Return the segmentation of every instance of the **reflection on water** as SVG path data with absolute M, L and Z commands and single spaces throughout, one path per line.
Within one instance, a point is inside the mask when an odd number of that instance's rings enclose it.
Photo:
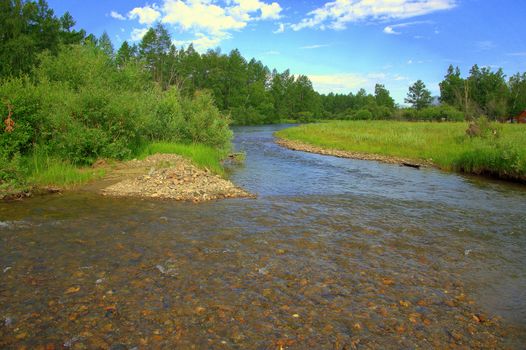
M 232 181 L 259 195 L 257 199 L 236 199 L 196 205 L 163 201 L 110 199 L 83 192 L 0 205 L 0 348 L 67 347 L 77 349 L 108 348 L 118 349 L 183 348 L 297 349 L 314 348 L 442 348 L 455 345 L 485 348 L 507 347 L 520 348 L 526 339 L 526 237 L 526 192 L 523 187 L 428 170 L 417 170 L 372 162 L 343 159 L 286 150 L 273 143 L 272 134 L 276 127 L 236 128 L 236 149 L 247 152 L 246 164 L 230 169 Z

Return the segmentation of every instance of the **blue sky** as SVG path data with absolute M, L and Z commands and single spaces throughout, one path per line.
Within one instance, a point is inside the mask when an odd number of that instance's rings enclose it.
M 495 68 L 502 67 L 507 75 L 526 71 L 526 0 L 364 0 L 303 1 L 279 0 L 113 0 L 47 0 L 58 16 L 68 10 L 77 22 L 77 27 L 99 36 L 106 30 L 117 49 L 124 40 L 139 40 L 147 27 L 160 20 L 168 27 L 177 46 L 184 46 L 192 42 L 201 51 L 217 47 L 226 53 L 237 47 L 246 58 L 255 57 L 271 68 L 282 70 L 289 68 L 293 74 L 307 74 L 318 91 L 324 93 L 332 91 L 342 93 L 355 92 L 362 87 L 372 93 L 375 83 L 382 83 L 388 88 L 398 103 L 402 103 L 409 85 L 421 78 L 435 95 L 439 94 L 438 83 L 443 77 L 449 64 L 458 65 L 465 75 L 473 64 Z

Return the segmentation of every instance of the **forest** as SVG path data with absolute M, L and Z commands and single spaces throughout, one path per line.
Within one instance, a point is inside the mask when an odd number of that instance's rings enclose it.
M 376 84 L 373 94 L 361 89 L 356 93 L 323 95 L 316 92 L 307 76 L 272 70 L 255 58 L 248 60 L 236 49 L 225 55 L 218 49 L 199 54 L 191 44 L 185 48 L 176 48 L 166 27 L 159 23 L 149 29 L 140 42 L 132 44 L 125 41 L 117 50 L 105 32 L 99 37 L 74 29 L 75 21 L 68 12 L 58 18 L 45 1 L 1 0 L 0 5 L 0 112 L 5 125 L 0 134 L 0 183 L 6 183 L 29 176 L 35 159 L 59 159 L 75 165 L 89 165 L 99 158 L 127 159 L 134 156 L 149 143 L 159 141 L 203 144 L 213 148 L 227 150 L 232 136 L 229 126 L 278 123 L 287 120 L 306 122 L 328 119 L 359 120 L 414 120 L 461 121 L 486 115 L 491 120 L 504 120 L 526 109 L 526 73 L 518 73 L 507 80 L 502 70 L 474 66 L 464 79 L 459 69 L 450 66 L 440 86 L 440 98 L 434 98 L 420 79 L 410 87 L 405 102 L 412 107 L 398 106 L 384 85 Z

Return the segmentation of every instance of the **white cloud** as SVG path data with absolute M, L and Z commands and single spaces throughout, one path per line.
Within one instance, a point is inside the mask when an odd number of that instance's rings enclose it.
M 264 55 L 278 55 L 282 54 L 278 51 L 272 50 L 268 51 L 267 51 L 262 54 Z
M 131 10 L 128 14 L 128 18 L 130 19 L 134 19 L 138 18 L 139 23 L 142 24 L 150 25 L 156 21 L 161 15 L 159 11 L 152 7 L 148 6 L 143 6 L 145 7 L 137 7 Z
M 377 83 L 385 85 L 387 89 L 391 92 L 391 96 L 399 103 L 403 103 L 403 100 L 407 93 L 408 86 L 415 80 L 397 73 L 379 72 L 366 74 L 346 72 L 346 73 L 319 75 L 309 75 L 315 90 L 321 93 L 330 93 L 330 92 L 347 94 L 350 92 L 356 93 L 359 89 L 363 88 L 369 93 L 374 93 L 374 88 Z
M 111 11 L 110 14 L 111 17 L 119 20 L 126 20 L 126 18 L 124 16 L 119 13 L 115 11 Z
M 456 0 L 378 0 L 374 1 L 370 0 L 335 0 L 326 3 L 321 7 L 309 12 L 307 17 L 304 18 L 298 23 L 291 25 L 292 29 L 296 31 L 306 28 L 313 28 L 341 30 L 346 28 L 347 23 L 369 20 L 382 20 L 405 19 L 423 15 L 442 10 L 447 10 L 456 6 Z
M 186 45 L 192 42 L 196 48 L 202 50 L 218 46 L 222 40 L 230 38 L 233 32 L 244 29 L 251 21 L 274 20 L 281 18 L 282 7 L 276 2 L 268 2 L 257 0 L 162 0 L 162 4 L 134 8 L 128 14 L 128 19 L 138 19 L 139 23 L 149 25 L 159 20 L 179 31 L 188 33 L 194 36 L 194 39 L 174 41 L 180 45 Z M 285 24 L 280 24 L 277 32 L 285 31 Z M 134 33 L 136 38 L 141 33 L 137 29 Z
M 300 47 L 300 49 L 314 49 L 326 47 L 331 46 L 328 44 L 316 44 L 312 45 L 309 45 Z
M 385 27 L 383 31 L 384 33 L 394 35 L 398 35 L 403 34 L 395 29 L 404 28 L 411 26 L 422 24 L 431 24 L 434 22 L 428 21 L 414 21 L 412 22 L 408 22 L 391 25 Z
M 258 19 L 266 20 L 271 19 L 278 19 L 282 16 L 280 14 L 282 10 L 281 6 L 277 2 L 273 2 L 269 4 L 258 0 L 229 0 L 228 3 L 234 5 L 227 8 L 230 14 L 237 18 L 247 21 L 249 20 Z M 259 13 L 259 17 L 252 18 L 251 15 L 253 13 Z
M 147 32 L 148 30 L 148 28 L 133 28 L 131 34 L 131 40 L 134 41 L 140 41 Z
M 223 40 L 230 38 L 233 31 L 238 31 L 246 27 L 250 21 L 269 20 L 278 19 L 282 10 L 281 6 L 276 2 L 268 3 L 257 0 L 226 0 L 223 8 L 219 3 L 212 0 L 164 0 L 162 7 L 163 16 L 162 21 L 172 25 L 181 30 L 193 33 L 196 37 L 192 41 L 196 47 L 202 50 L 217 46 Z
M 176 46 L 187 46 L 193 44 L 195 50 L 202 53 L 211 48 L 217 47 L 221 41 L 228 39 L 231 37 L 228 33 L 223 36 L 209 36 L 203 33 L 196 33 L 195 38 L 187 40 L 173 40 L 172 43 Z
M 513 53 L 508 53 L 507 55 L 509 56 L 522 57 L 526 56 L 526 52 L 515 52 Z
M 188 1 L 174 0 L 166 0 L 163 6 L 163 10 L 164 16 L 162 21 L 179 27 L 185 31 L 192 30 L 214 34 L 217 36 L 231 30 L 238 30 L 244 28 L 247 24 L 247 20 L 241 20 L 227 13 L 225 9 L 206 0 L 192 0 Z
M 283 33 L 285 30 L 285 24 L 281 23 L 280 22 L 278 28 L 274 31 L 273 32 L 274 34 Z
M 331 92 L 340 93 L 349 93 L 350 91 L 359 89 L 368 85 L 368 78 L 364 75 L 348 73 L 341 74 L 317 75 L 310 75 L 307 77 L 312 81 L 314 89 L 321 93 L 327 93 Z
M 400 32 L 396 32 L 393 28 L 393 26 L 386 26 L 383 31 L 386 34 L 396 35 L 400 35 L 401 34 Z

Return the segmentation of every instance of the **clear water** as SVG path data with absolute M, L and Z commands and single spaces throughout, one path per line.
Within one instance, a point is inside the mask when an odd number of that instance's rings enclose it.
M 0 205 L 0 348 L 111 348 L 115 349 L 186 348 L 292 349 L 395 348 L 444 348 L 452 345 L 485 348 L 521 348 L 526 340 L 526 188 L 516 185 L 440 172 L 432 169 L 419 170 L 373 162 L 337 158 L 287 150 L 274 144 L 272 133 L 283 126 L 235 128 L 235 148 L 247 153 L 245 164 L 228 169 L 232 181 L 259 196 L 255 199 L 238 199 L 195 204 L 166 201 L 105 198 L 88 190 Z

